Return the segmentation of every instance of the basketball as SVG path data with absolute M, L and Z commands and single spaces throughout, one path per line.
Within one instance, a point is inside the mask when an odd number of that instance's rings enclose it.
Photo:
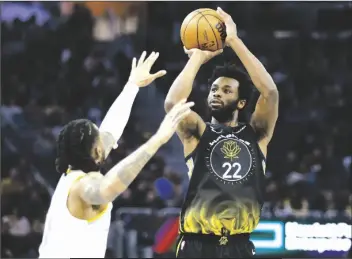
M 203 9 L 198 9 L 188 14 L 182 23 L 180 32 L 181 40 L 184 46 L 188 49 L 197 48 L 202 50 L 215 51 L 224 48 L 225 44 L 226 34 L 226 28 L 224 23 L 222 19 L 215 10 L 206 8 L 201 8 Z

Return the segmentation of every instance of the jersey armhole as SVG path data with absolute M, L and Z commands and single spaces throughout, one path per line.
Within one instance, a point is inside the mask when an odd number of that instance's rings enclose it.
M 185 162 L 187 163 L 188 160 L 194 156 L 194 155 L 197 151 L 201 143 L 202 138 L 204 138 L 206 133 L 208 132 L 210 123 L 206 122 L 205 121 L 206 127 L 202 135 L 199 140 L 197 145 L 191 153 L 185 157 Z
M 254 134 L 257 145 L 257 148 L 260 156 L 263 161 L 264 159 L 264 162 L 266 162 L 266 158 L 263 153 L 259 146 L 259 138 L 256 132 L 250 123 L 247 123 L 246 126 L 249 127 L 253 134 Z
M 94 217 L 85 220 L 89 223 L 91 223 L 97 220 L 103 216 L 108 210 L 109 206 L 109 203 L 108 203 L 102 207 L 104 208 L 99 211 Z M 74 184 L 76 183 L 84 177 L 88 175 L 84 174 L 77 177 L 71 184 L 68 194 L 67 198 L 68 198 L 71 192 L 71 190 Z M 67 209 L 69 210 L 68 207 Z
M 109 203 L 105 205 L 102 210 L 93 217 L 89 219 L 87 219 L 87 222 L 90 223 L 94 222 L 101 218 L 108 210 L 110 204 Z

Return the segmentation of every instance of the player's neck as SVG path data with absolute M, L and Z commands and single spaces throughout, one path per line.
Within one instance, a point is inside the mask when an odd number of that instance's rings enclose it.
M 227 113 L 224 114 L 223 112 L 220 116 L 216 116 L 214 113 L 211 119 L 211 123 L 214 124 L 219 124 L 224 125 L 228 127 L 236 127 L 238 124 L 238 111 L 236 110 L 229 116 L 223 116 Z
M 213 117 L 212 118 L 211 123 L 214 124 L 219 124 L 224 125 L 230 127 L 235 127 L 239 124 L 238 123 L 237 119 L 232 119 L 228 121 L 223 122 L 219 122 L 218 120 Z

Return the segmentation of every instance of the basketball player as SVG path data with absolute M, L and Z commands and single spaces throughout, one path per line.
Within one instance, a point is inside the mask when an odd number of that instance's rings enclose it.
M 205 123 L 197 113 L 191 112 L 179 125 L 176 131 L 183 145 L 186 163 L 189 169 L 190 183 L 180 215 L 180 238 L 176 255 L 179 258 L 243 258 L 252 257 L 255 253 L 254 247 L 250 239 L 250 234 L 256 227 L 259 221 L 263 200 L 262 194 L 265 170 L 265 159 L 267 152 L 267 147 L 272 137 L 278 114 L 278 102 L 279 98 L 276 86 L 271 77 L 260 62 L 247 48 L 237 35 L 236 25 L 228 14 L 218 8 L 217 12 L 221 15 L 226 25 L 227 34 L 226 43 L 237 54 L 250 76 L 253 83 L 260 92 L 260 96 L 249 124 L 238 122 L 238 114 L 249 102 L 252 89 L 251 82 L 245 73 L 241 72 L 232 66 L 216 67 L 210 82 L 210 91 L 208 97 L 208 102 L 212 115 L 211 123 Z M 165 103 L 165 108 L 168 113 L 178 101 L 184 98 L 188 98 L 192 90 L 192 85 L 200 66 L 223 51 L 211 52 L 192 49 L 185 51 L 190 57 L 186 66 L 174 82 L 167 96 Z
M 187 103 L 183 100 L 165 117 L 156 134 L 149 139 L 145 144 L 115 166 L 104 176 L 99 171 L 100 166 L 120 136 L 127 122 L 129 112 L 122 105 L 132 106 L 133 100 L 139 87 L 146 86 L 158 77 L 165 75 L 165 70 L 151 75 L 150 70 L 158 56 L 158 53 L 153 53 L 144 61 L 146 55 L 144 51 L 137 65 L 134 58 L 130 78 L 122 93 L 111 107 L 103 121 L 100 129 L 89 120 L 82 119 L 72 121 L 66 125 L 60 133 L 58 141 L 58 156 L 56 160 L 57 171 L 62 174 L 53 196 L 46 218 L 45 227 L 42 242 L 39 249 L 39 258 L 104 258 L 105 254 L 113 200 L 128 187 L 130 183 L 134 180 L 144 166 L 161 146 L 168 141 L 173 134 L 179 121 L 191 111 L 189 109 L 194 103 Z M 126 100 L 120 100 L 121 96 Z M 120 113 L 122 122 L 120 123 Z

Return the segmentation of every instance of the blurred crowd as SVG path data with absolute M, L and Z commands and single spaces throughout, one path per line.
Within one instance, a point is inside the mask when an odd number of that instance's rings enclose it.
M 46 211 L 49 205 L 51 192 L 60 176 L 55 171 L 54 165 L 56 138 L 63 125 L 74 118 L 87 117 L 99 125 L 110 105 L 120 92 L 128 77 L 131 57 L 140 53 L 141 42 L 136 43 L 136 35 L 125 35 L 115 39 L 115 43 L 97 42 L 93 36 L 94 18 L 89 10 L 82 5 L 75 5 L 73 13 L 66 16 L 59 15 L 59 11 L 53 7 L 50 18 L 46 22 L 39 24 L 35 15 L 25 20 L 2 21 L 1 27 L 2 77 L 1 135 L 2 149 L 1 178 L 2 257 L 35 257 L 41 238 Z M 352 42 L 352 37 L 314 37 L 308 34 L 279 36 L 271 30 L 256 31 L 242 30 L 239 23 L 239 32 L 248 46 L 263 63 L 278 85 L 280 96 L 280 116 L 268 157 L 266 200 L 263 216 L 268 218 L 293 216 L 298 217 L 329 217 L 350 218 L 352 198 L 350 187 L 352 143 L 352 119 L 349 113 L 352 109 L 352 73 L 352 52 L 348 52 Z M 189 4 L 183 8 L 172 3 L 148 3 L 148 19 L 144 49 L 157 50 L 161 53 L 157 66 L 168 69 L 167 77 L 156 82 L 158 89 L 165 94 L 186 61 L 178 35 L 182 20 L 190 11 L 200 7 Z M 122 207 L 143 207 L 157 209 L 180 206 L 184 192 L 183 183 L 187 181 L 185 172 L 175 172 L 167 169 L 167 164 L 160 155 L 151 160 L 137 179 L 114 203 L 115 210 Z M 132 114 L 117 150 L 113 151 L 106 163 L 105 170 L 129 154 L 150 137 L 152 133 L 145 131 Z M 205 119 L 209 116 L 205 101 L 208 89 L 207 79 L 214 65 L 226 62 L 239 62 L 231 51 L 227 50 L 223 56 L 204 66 L 197 78 L 191 98 L 196 101 L 196 109 Z M 160 196 L 153 183 L 162 177 L 172 185 L 173 194 L 166 199 Z
M 2 233 L 2 258 L 21 257 L 29 256 L 33 257 L 38 253 L 34 250 L 40 245 L 44 224 L 43 226 L 45 216 L 44 211 L 46 211 L 51 198 L 47 189 L 35 180 L 33 176 L 33 170 L 27 160 L 20 156 L 14 155 L 3 157 L 6 161 L 2 160 L 2 166 L 1 171 L 2 175 L 1 188 L 2 202 L 1 207 L 2 225 L 1 229 Z

